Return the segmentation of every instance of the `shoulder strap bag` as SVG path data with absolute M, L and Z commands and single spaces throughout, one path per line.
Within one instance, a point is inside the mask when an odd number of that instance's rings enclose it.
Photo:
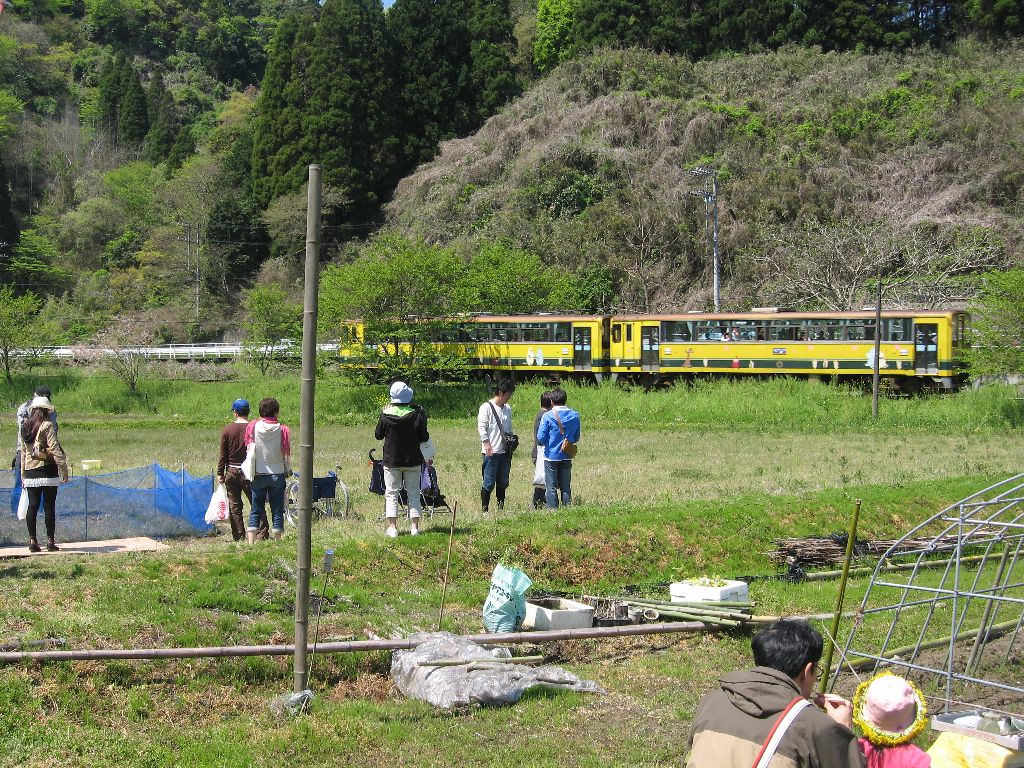
M 565 435 L 565 430 L 557 411 L 558 410 L 552 407 L 552 412 L 558 425 L 558 427 L 563 438 L 560 448 L 561 452 L 568 456 L 572 459 L 576 456 L 578 448 L 577 444 L 569 440 Z
M 812 702 L 801 696 L 793 699 L 787 706 L 770 731 L 754 763 L 752 768 L 766 768 L 776 752 L 783 737 L 801 711 Z
M 492 402 L 488 400 L 488 404 L 495 418 L 505 448 L 510 455 L 516 450 L 519 444 L 519 440 L 518 436 L 511 432 L 506 432 L 503 428 L 503 423 L 497 410 Z

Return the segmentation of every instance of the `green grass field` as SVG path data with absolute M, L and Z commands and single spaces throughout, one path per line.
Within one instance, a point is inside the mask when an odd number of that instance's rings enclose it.
M 569 401 L 584 414 L 584 437 L 573 473 L 579 506 L 553 513 L 528 509 L 530 466 L 525 454 L 515 460 L 509 507 L 501 516 L 479 514 L 479 455 L 474 423 L 480 388 L 419 389 L 431 412 L 442 488 L 459 509 L 444 629 L 476 633 L 491 571 L 499 559 L 522 566 L 539 590 L 612 595 L 629 585 L 656 585 L 684 576 L 775 574 L 766 553 L 778 537 L 826 534 L 845 528 L 855 498 L 862 498 L 861 537 L 890 538 L 946 504 L 1018 470 L 1024 440 L 1011 392 L 996 390 L 912 400 L 883 401 L 879 424 L 870 420 L 870 398 L 841 388 L 792 382 L 750 382 L 646 393 L 604 387 L 572 388 Z M 738 630 L 687 636 L 565 642 L 540 648 L 547 658 L 604 686 L 607 696 L 534 692 L 514 707 L 445 714 L 402 698 L 390 683 L 387 653 L 317 657 L 313 685 L 318 697 L 310 714 L 296 720 L 275 720 L 267 704 L 293 685 L 289 660 L 268 658 L 26 665 L 0 669 L 0 766 L 492 765 L 497 766 L 679 765 L 693 706 L 720 673 L 748 664 L 750 633 Z M 173 541 L 169 553 L 0 561 L 0 638 L 63 636 L 75 648 L 290 643 L 293 629 L 295 537 L 291 531 L 283 541 L 247 548 L 225 536 Z M 388 540 L 381 534 L 381 500 L 365 491 L 376 404 L 384 388 L 349 388 L 330 380 L 320 388 L 316 429 L 316 474 L 337 463 L 352 492 L 353 514 L 349 519 L 322 521 L 313 530 L 314 563 L 328 546 L 337 552 L 321 625 L 320 639 L 388 637 L 436 627 L 449 518 L 429 520 L 422 537 Z M 99 458 L 109 470 L 155 461 L 201 474 L 212 471 L 222 409 L 239 391 L 258 400 L 261 383 L 157 382 L 147 398 L 126 399 L 129 408 L 110 408 L 117 384 L 67 378 L 54 387 L 64 445 L 74 459 Z M 760 580 L 750 585 L 760 613 L 803 614 L 834 609 L 836 583 Z M 513 398 L 519 433 L 527 433 L 540 387 L 525 386 Z M 287 423 L 298 410 L 297 384 L 277 380 Z M 854 579 L 847 592 L 847 605 L 859 602 L 868 580 Z

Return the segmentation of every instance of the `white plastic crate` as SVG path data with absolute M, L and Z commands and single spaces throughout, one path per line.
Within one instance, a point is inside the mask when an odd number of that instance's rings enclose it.
M 713 585 L 704 583 L 702 579 L 693 579 L 670 583 L 670 594 L 672 602 L 716 602 L 720 601 L 747 602 L 749 595 L 747 582 L 731 580 L 717 580 Z
M 572 600 L 560 598 L 539 598 L 534 602 L 526 601 L 526 616 L 523 623 L 523 629 L 542 630 L 575 629 L 593 627 L 594 607 Z

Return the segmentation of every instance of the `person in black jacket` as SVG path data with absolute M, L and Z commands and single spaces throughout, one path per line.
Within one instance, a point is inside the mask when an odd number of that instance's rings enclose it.
M 386 535 L 393 538 L 398 536 L 397 523 L 400 490 L 404 487 L 408 497 L 411 536 L 418 534 L 418 522 L 421 516 L 421 503 L 420 490 L 421 468 L 425 461 L 420 447 L 430 439 L 427 427 L 427 414 L 421 407 L 412 403 L 414 392 L 405 382 L 397 381 L 390 388 L 390 404 L 382 410 L 375 432 L 376 440 L 384 439 L 383 462 L 385 486 L 385 515 L 387 524 Z

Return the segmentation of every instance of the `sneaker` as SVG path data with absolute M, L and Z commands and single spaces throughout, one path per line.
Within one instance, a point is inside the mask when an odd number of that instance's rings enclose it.
M 415 536 L 419 535 L 419 531 L 418 527 L 414 526 L 410 528 L 410 534 L 411 536 Z
M 386 531 L 386 536 L 390 538 L 398 538 L 398 531 L 396 527 L 389 527 Z
M 33 553 L 37 553 L 41 551 L 40 545 L 37 540 L 33 538 L 34 539 L 30 539 L 29 547 L 29 551 Z
M 49 552 L 55 552 L 59 551 L 59 547 L 55 543 L 53 539 L 50 539 L 46 545 L 46 550 Z

